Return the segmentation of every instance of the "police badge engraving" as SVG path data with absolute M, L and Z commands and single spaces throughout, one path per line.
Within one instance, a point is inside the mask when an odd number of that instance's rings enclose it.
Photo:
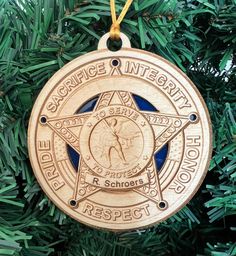
M 116 231 L 120 231 L 144 228 L 165 220 L 183 207 L 193 196 L 201 184 L 206 174 L 211 154 L 211 127 L 208 112 L 200 93 L 184 73 L 163 58 L 145 51 L 131 48 L 129 39 L 121 32 L 122 48 L 113 52 L 106 48 L 109 34 L 105 34 L 100 40 L 97 50 L 75 59 L 58 71 L 47 83 L 36 100 L 30 119 L 28 135 L 28 144 L 31 163 L 39 183 L 49 198 L 64 212 L 75 219 L 90 226 Z

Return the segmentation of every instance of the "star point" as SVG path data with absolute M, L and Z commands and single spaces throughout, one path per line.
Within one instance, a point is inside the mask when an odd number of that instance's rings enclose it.
M 124 91 L 110 91 L 101 93 L 95 106 L 93 111 L 84 113 L 76 114 L 70 116 L 58 117 L 47 119 L 47 126 L 50 128 L 78 153 L 81 157 L 81 161 L 79 163 L 76 182 L 74 190 L 74 198 L 76 198 L 77 189 L 80 183 L 80 171 L 83 170 L 82 164 L 85 159 L 90 161 L 91 157 L 89 154 L 84 156 L 81 155 L 80 150 L 80 131 L 84 125 L 90 128 L 94 126 L 88 119 L 96 112 L 106 107 L 114 105 L 118 105 L 127 107 L 139 112 L 146 120 L 139 123 L 145 131 L 146 126 L 151 126 L 154 136 L 154 149 L 151 163 L 148 168 L 143 171 L 153 174 L 151 178 L 156 180 L 155 181 L 152 186 L 154 186 L 157 195 L 153 196 L 150 191 L 149 195 L 144 191 L 138 189 L 134 190 L 138 193 L 143 195 L 157 203 L 158 203 L 157 197 L 162 201 L 162 193 L 159 184 L 159 177 L 157 172 L 157 168 L 155 164 L 154 154 L 160 150 L 165 145 L 179 134 L 191 121 L 189 116 L 184 116 L 169 114 L 161 114 L 157 112 L 140 111 L 131 93 Z M 95 188 L 95 190 L 91 192 L 91 191 L 80 197 L 80 201 L 92 194 L 98 192 L 101 188 Z M 150 156 L 148 155 L 142 155 L 144 161 L 148 160 Z M 196 116 L 192 115 L 192 119 Z M 106 122 L 105 118 L 103 122 Z

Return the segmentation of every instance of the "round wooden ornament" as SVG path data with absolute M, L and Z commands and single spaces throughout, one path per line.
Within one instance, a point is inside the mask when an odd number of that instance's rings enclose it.
M 144 228 L 167 219 L 188 203 L 200 186 L 208 169 L 212 148 L 211 123 L 206 106 L 200 94 L 194 85 L 184 73 L 168 61 L 158 56 L 142 50 L 131 48 L 129 39 L 121 33 L 122 48 L 117 51 L 110 51 L 107 47 L 108 33 L 100 39 L 97 50 L 71 61 L 56 73 L 47 83 L 36 100 L 30 119 L 28 134 L 28 144 L 31 163 L 36 177 L 47 196 L 65 213 L 82 223 L 95 227 L 116 231 L 121 231 Z

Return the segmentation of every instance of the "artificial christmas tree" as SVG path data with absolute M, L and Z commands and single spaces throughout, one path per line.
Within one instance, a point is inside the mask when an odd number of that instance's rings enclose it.
M 147 230 L 121 234 L 115 234 L 91 229 L 65 216 L 48 200 L 39 187 L 34 177 L 29 163 L 26 142 L 26 132 L 31 109 L 38 94 L 48 79 L 61 67 L 72 59 L 95 49 L 100 36 L 108 31 L 111 23 L 109 1 L 51 1 L 0 1 L 1 35 L 0 45 L 1 73 L 0 104 L 1 108 L 0 129 L 0 167 L 0 222 L 0 255 L 158 255 L 236 255 L 234 218 L 235 210 L 235 138 L 236 134 L 235 119 L 236 101 L 235 70 L 235 24 L 236 6 L 234 1 L 135 1 L 122 24 L 122 30 L 131 40 L 132 46 L 150 51 L 165 57 L 183 70 L 195 83 L 207 102 L 214 128 L 214 151 L 209 172 L 204 183 L 198 193 L 185 208 L 166 221 Z M 121 11 L 125 1 L 117 1 L 117 10 Z

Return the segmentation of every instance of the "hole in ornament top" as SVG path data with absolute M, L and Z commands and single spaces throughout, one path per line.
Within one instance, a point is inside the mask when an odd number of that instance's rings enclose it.
M 115 59 L 113 59 L 112 62 L 112 66 L 117 67 L 119 64 L 119 60 Z
M 117 51 L 121 49 L 122 45 L 122 41 L 121 39 L 117 40 L 112 40 L 110 37 L 107 41 L 107 48 L 111 51 Z

